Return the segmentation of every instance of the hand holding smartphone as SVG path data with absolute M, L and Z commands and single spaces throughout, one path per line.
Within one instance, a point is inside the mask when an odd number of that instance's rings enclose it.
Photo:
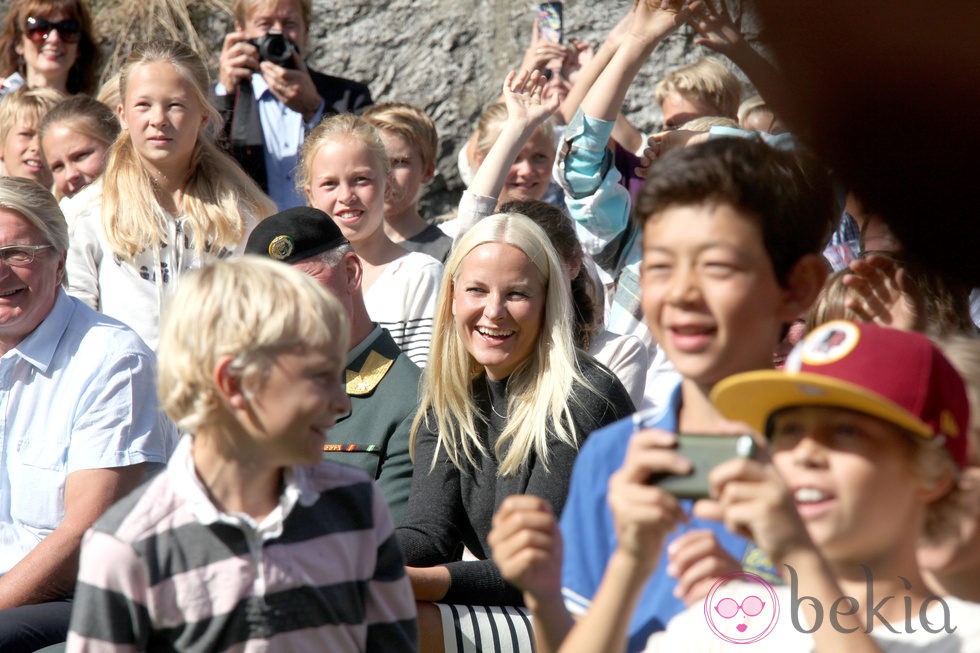
M 727 435 L 682 433 L 677 435 L 676 452 L 691 462 L 692 470 L 689 475 L 655 475 L 650 482 L 679 498 L 690 499 L 705 498 L 709 496 L 708 474 L 716 465 L 733 458 L 754 458 L 757 448 L 754 438 L 748 434 Z

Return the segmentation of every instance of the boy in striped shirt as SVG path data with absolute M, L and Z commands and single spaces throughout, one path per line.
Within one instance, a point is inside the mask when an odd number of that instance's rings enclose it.
M 364 472 L 321 460 L 326 433 L 350 405 L 341 382 L 349 328 L 341 304 L 305 275 L 279 262 L 244 256 L 202 269 L 182 283 L 171 303 L 159 350 L 159 390 L 163 406 L 185 434 L 165 471 L 109 510 L 85 536 L 67 650 L 72 651 L 174 650 L 179 651 L 417 651 L 415 607 L 384 498 Z

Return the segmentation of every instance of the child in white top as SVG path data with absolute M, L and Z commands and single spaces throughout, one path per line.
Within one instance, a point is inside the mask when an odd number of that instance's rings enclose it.
M 443 270 L 442 263 L 424 253 L 405 251 L 390 239 L 383 228 L 384 208 L 388 190 L 389 163 L 386 151 L 376 129 L 366 120 L 352 114 L 342 114 L 323 121 L 304 140 L 299 184 L 306 194 L 309 204 L 331 216 L 351 244 L 363 265 L 362 289 L 369 316 L 389 331 L 398 346 L 421 368 L 428 358 L 437 293 Z

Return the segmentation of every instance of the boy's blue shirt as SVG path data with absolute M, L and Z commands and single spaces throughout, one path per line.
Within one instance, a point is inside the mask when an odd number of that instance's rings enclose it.
M 622 465 L 631 435 L 639 429 L 654 428 L 675 432 L 681 403 L 681 387 L 679 383 L 672 393 L 669 403 L 661 408 L 639 412 L 592 433 L 576 459 L 568 498 L 560 522 L 564 545 L 562 576 L 562 591 L 566 606 L 574 614 L 585 614 L 599 586 L 608 561 L 616 547 L 615 525 L 607 500 L 608 478 Z M 745 570 L 779 583 L 778 576 L 764 554 L 748 540 L 732 534 L 719 522 L 700 519 L 691 515 L 692 500 L 684 500 L 681 505 L 690 518 L 668 537 L 656 569 L 643 590 L 629 628 L 628 652 L 641 651 L 651 633 L 664 629 L 671 618 L 685 609 L 683 601 L 672 596 L 677 581 L 668 575 L 666 548 L 677 536 L 692 530 L 707 529 L 712 531 L 723 548 L 736 559 L 741 561 Z

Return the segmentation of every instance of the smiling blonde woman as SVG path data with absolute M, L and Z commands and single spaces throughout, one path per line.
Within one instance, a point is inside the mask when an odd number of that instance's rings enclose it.
M 501 214 L 486 218 L 464 234 L 450 256 L 441 285 L 429 363 L 424 373 L 420 409 L 413 426 L 412 445 L 416 469 L 408 505 L 398 534 L 417 600 L 485 606 L 522 606 L 521 592 L 504 582 L 490 557 L 487 539 L 494 510 L 507 495 L 525 493 L 543 498 L 558 515 L 564 505 L 573 462 L 588 433 L 633 411 L 629 395 L 614 375 L 573 345 L 571 309 L 566 277 L 556 252 L 542 229 L 522 214 Z M 441 641 L 443 629 L 427 623 L 424 604 L 420 611 L 423 649 L 428 651 L 426 635 L 432 625 Z M 470 559 L 461 562 L 460 552 L 465 548 Z

